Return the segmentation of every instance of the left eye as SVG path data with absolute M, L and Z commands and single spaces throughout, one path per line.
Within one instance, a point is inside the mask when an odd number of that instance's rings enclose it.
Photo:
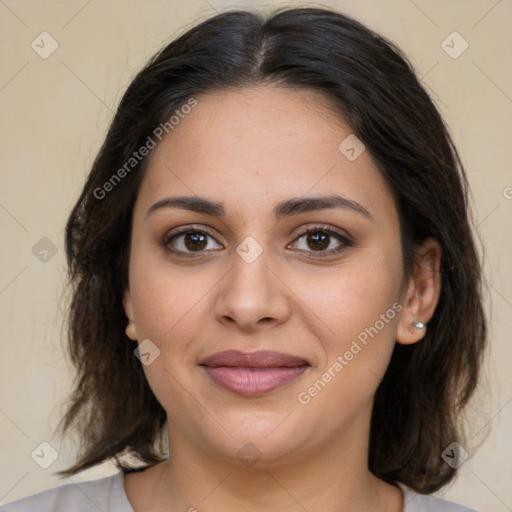
M 327 228 L 320 227 L 316 228 L 309 228 L 304 232 L 298 235 L 295 244 L 299 250 L 303 250 L 308 252 L 337 253 L 352 245 L 352 243 L 350 239 L 342 234 Z

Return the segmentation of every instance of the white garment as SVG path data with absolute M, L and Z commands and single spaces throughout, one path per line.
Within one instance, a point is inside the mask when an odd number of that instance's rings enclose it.
M 112 476 L 86 482 L 70 483 L 20 499 L 0 507 L 0 512 L 134 512 L 125 492 L 124 487 L 123 473 L 119 472 Z M 475 510 L 450 502 L 435 497 L 417 494 L 411 489 L 400 483 L 398 484 L 404 493 L 404 507 L 403 512 L 476 512 Z

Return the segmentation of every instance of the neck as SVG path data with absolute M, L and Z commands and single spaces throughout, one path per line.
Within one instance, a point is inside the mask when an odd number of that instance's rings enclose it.
M 263 458 L 249 468 L 240 462 L 222 458 L 219 454 L 207 453 L 177 429 L 169 426 L 169 452 L 171 456 L 169 460 L 146 471 L 145 496 L 152 496 L 153 502 L 152 511 L 171 510 L 222 512 L 226 510 L 243 510 L 247 512 L 295 512 L 299 510 L 314 512 L 329 510 L 359 512 L 380 511 L 398 512 L 402 510 L 402 494 L 399 489 L 384 482 L 370 473 L 367 466 L 368 444 L 368 432 L 360 432 L 360 423 L 355 422 L 353 429 L 345 429 L 343 434 L 335 433 L 326 445 L 306 448 L 294 459 L 268 461 Z M 145 506 L 137 507 L 137 496 L 132 502 L 137 512 L 146 510 Z

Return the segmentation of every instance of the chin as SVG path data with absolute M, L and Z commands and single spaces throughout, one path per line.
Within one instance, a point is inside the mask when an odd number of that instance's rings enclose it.
M 225 430 L 221 430 L 222 436 L 217 428 L 215 433 L 202 431 L 203 442 L 209 446 L 209 451 L 215 451 L 215 457 L 229 464 L 234 464 L 257 469 L 269 468 L 288 463 L 298 457 L 312 435 L 308 435 L 304 423 L 297 425 L 293 413 L 288 419 L 289 410 L 282 414 L 245 411 L 245 414 L 240 412 L 224 415 L 222 425 Z

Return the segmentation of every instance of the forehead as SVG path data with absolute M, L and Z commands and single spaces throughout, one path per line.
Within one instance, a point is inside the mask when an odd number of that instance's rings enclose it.
M 256 200 L 261 207 L 265 204 L 272 205 L 287 198 L 338 193 L 377 209 L 393 206 L 392 195 L 368 151 L 364 151 L 353 161 L 338 147 L 346 140 L 353 141 L 354 135 L 350 127 L 326 96 L 316 91 L 271 85 L 263 85 L 244 89 L 211 92 L 196 96 L 197 105 L 184 115 L 153 152 L 139 194 L 140 201 L 146 203 L 159 200 L 166 195 L 201 195 L 231 203 L 231 208 L 240 210 Z M 229 215 L 229 204 L 226 209 Z

